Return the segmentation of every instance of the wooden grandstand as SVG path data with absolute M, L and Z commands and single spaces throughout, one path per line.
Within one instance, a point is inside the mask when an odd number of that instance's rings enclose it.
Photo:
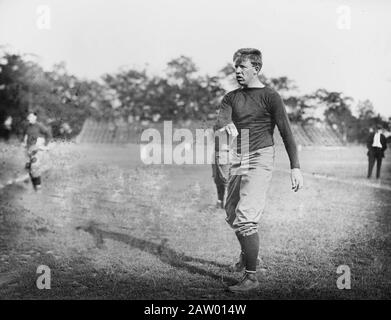
M 343 140 L 342 135 L 337 132 L 329 126 L 324 124 L 319 125 L 309 124 L 304 125 L 298 124 L 291 124 L 293 134 L 298 145 L 307 146 L 340 146 L 345 145 Z M 282 139 L 277 129 L 275 129 L 274 136 L 275 143 L 278 145 L 283 144 Z
M 153 128 L 163 133 L 163 123 L 134 123 L 130 124 L 124 123 L 116 126 L 104 121 L 96 121 L 91 119 L 87 119 L 84 124 L 82 129 L 76 140 L 77 142 L 82 143 L 120 144 L 135 143 L 139 143 L 141 135 L 144 129 Z M 298 124 L 292 124 L 292 130 L 297 144 L 304 146 L 341 146 L 345 144 L 340 134 L 327 125 L 323 124 L 308 124 L 304 125 Z M 204 124 L 197 126 L 194 122 L 191 126 L 179 125 L 174 125 L 174 129 L 187 127 L 195 132 L 195 128 L 201 128 L 205 129 L 211 127 Z M 283 144 L 281 137 L 276 127 L 274 135 L 275 143 L 279 145 Z

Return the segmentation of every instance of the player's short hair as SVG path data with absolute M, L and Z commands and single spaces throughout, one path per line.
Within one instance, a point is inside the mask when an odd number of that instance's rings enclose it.
M 262 62 L 262 54 L 260 50 L 253 48 L 241 48 L 234 53 L 233 57 L 233 61 L 240 59 L 241 61 L 246 60 L 250 61 L 252 65 L 258 69 L 258 71 L 260 71 L 262 67 L 263 63 Z

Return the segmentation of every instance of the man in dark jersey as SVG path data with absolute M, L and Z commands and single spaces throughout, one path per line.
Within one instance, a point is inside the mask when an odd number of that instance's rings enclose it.
M 42 154 L 43 149 L 39 142 L 40 142 L 39 138 L 45 138 L 45 145 L 47 146 L 51 138 L 51 134 L 50 129 L 46 127 L 42 124 L 37 121 L 37 113 L 30 113 L 27 118 L 28 124 L 24 132 L 23 138 L 23 142 L 26 147 L 27 153 L 29 160 L 26 166 L 29 172 L 30 177 L 35 191 L 41 190 L 41 178 L 43 161 Z
M 227 216 L 226 220 L 234 230 L 241 247 L 240 261 L 236 265 L 246 270 L 244 276 L 238 284 L 228 288 L 233 292 L 245 292 L 258 288 L 259 284 L 256 274 L 259 246 L 258 224 L 264 209 L 267 191 L 271 180 L 275 153 L 273 135 L 275 124 L 278 127 L 290 160 L 292 189 L 296 192 L 303 186 L 303 179 L 300 169 L 297 149 L 283 101 L 277 92 L 261 83 L 258 76 L 262 66 L 262 56 L 260 51 L 256 49 L 240 49 L 233 56 L 236 78 L 241 88 L 232 91 L 225 95 L 221 103 L 216 125 L 217 129 L 231 134 L 237 130 L 238 134 L 236 146 L 232 151 L 231 165 L 228 184 L 225 208 Z

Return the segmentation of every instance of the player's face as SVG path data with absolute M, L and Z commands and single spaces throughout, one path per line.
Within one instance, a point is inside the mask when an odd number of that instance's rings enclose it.
M 234 63 L 234 64 L 236 79 L 241 86 L 246 86 L 255 78 L 253 77 L 257 77 L 257 71 L 250 61 L 246 59 L 245 60 L 241 59 L 236 59 Z
M 37 117 L 33 114 L 29 114 L 27 118 L 28 122 L 31 124 L 35 124 L 37 119 Z

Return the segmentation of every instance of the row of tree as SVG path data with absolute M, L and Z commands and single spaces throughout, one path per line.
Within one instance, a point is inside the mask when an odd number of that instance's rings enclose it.
M 57 64 L 49 71 L 45 71 L 33 56 L 12 54 L 4 52 L 0 55 L 0 125 L 8 118 L 12 116 L 12 129 L 14 133 L 21 134 L 26 115 L 29 111 L 35 111 L 51 128 L 55 137 L 77 135 L 80 131 L 84 120 L 88 117 L 114 122 L 118 120 L 130 123 L 135 121 L 156 122 L 165 120 L 182 121 L 205 121 L 214 119 L 220 100 L 226 91 L 223 87 L 234 88 L 233 67 L 228 64 L 215 76 L 201 75 L 191 58 L 184 56 L 169 61 L 164 74 L 159 76 L 149 74 L 148 70 L 123 69 L 113 74 L 106 74 L 98 81 L 82 80 L 68 73 L 64 63 Z M 301 123 L 320 121 L 328 123 L 345 136 L 348 141 L 364 141 L 369 127 L 378 122 L 388 126 L 388 122 L 375 113 L 374 107 L 369 100 L 359 101 L 357 105 L 353 105 L 353 99 L 340 92 L 330 92 L 325 89 L 320 89 L 311 94 L 298 95 L 295 83 L 287 77 L 269 78 L 262 75 L 261 80 L 278 91 L 282 95 L 292 122 Z M 356 116 L 351 112 L 355 107 L 357 112 Z

